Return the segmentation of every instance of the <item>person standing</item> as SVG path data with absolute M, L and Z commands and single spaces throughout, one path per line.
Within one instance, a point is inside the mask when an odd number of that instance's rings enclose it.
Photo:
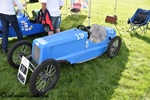
M 50 35 L 51 35 L 54 30 L 54 28 L 52 24 L 52 20 L 51 20 L 49 12 L 46 7 L 47 7 L 47 4 L 45 3 L 41 3 L 42 7 L 43 8 L 39 10 L 38 14 L 37 19 L 36 19 L 38 23 L 43 24 L 43 25 L 45 32 L 49 33 L 47 34 Z
M 15 31 L 17 36 L 18 40 L 22 40 L 23 39 L 22 34 L 19 27 L 17 18 L 15 12 L 14 4 L 15 4 L 17 5 L 19 10 L 23 10 L 24 8 L 22 4 L 21 4 L 19 0 L 0 0 L 0 5 L 1 3 L 0 10 L 0 17 L 2 25 L 2 53 L 4 53 L 4 54 L 8 52 L 8 40 L 9 28 L 9 24 L 11 24 L 11 25 Z
M 54 31 L 49 29 L 47 30 L 49 30 L 48 35 L 52 35 L 51 34 L 60 32 L 60 21 L 61 15 L 60 14 L 60 10 L 64 4 L 64 0 L 41 0 L 42 5 L 43 3 L 42 8 L 43 12 L 45 8 L 46 9 L 47 9 L 50 15 L 50 19 L 52 20 L 52 24 L 54 28 Z

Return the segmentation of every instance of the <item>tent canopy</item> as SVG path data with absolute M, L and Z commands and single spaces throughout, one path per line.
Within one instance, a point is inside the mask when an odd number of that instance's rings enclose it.
M 88 0 L 69 0 L 71 1 L 71 5 L 72 7 L 73 3 L 80 3 L 81 4 L 81 8 L 84 9 L 84 8 L 88 8 Z

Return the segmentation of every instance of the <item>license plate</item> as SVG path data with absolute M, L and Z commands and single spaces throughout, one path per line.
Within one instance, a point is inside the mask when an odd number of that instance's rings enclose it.
M 28 73 L 29 66 L 30 62 L 26 57 L 22 56 L 21 62 L 19 67 L 17 77 L 20 82 L 24 85 L 25 85 Z

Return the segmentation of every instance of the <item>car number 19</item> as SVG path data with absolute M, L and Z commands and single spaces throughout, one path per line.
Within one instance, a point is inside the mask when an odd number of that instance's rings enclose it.
M 83 33 L 74 34 L 77 36 L 77 40 L 83 39 L 84 38 L 84 34 Z

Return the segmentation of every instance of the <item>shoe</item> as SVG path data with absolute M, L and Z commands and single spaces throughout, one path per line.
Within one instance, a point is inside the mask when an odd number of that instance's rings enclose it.
M 8 53 L 8 50 L 2 50 L 3 55 L 4 54 Z

